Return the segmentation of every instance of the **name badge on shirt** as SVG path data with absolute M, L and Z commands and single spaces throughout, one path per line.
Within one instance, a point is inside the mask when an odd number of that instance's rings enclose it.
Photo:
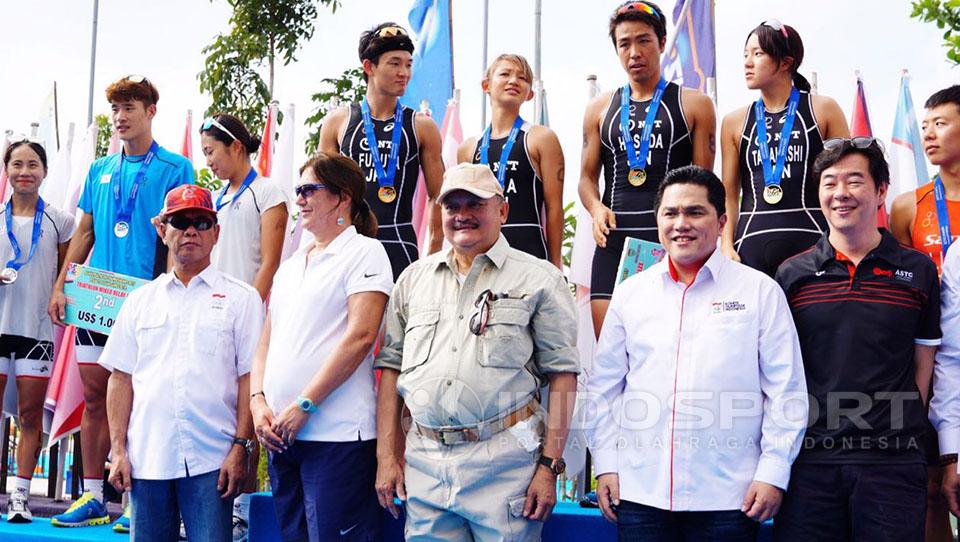
M 109 184 L 111 181 L 111 176 L 110 174 L 106 174 L 101 176 L 100 184 Z
M 221 310 L 225 308 L 226 304 L 226 295 L 221 293 L 212 294 L 211 308 L 215 310 Z

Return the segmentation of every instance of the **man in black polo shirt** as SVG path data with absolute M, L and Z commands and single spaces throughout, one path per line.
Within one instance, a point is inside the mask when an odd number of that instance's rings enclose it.
M 782 263 L 776 278 L 786 293 L 799 334 L 810 400 L 810 421 L 803 448 L 793 466 L 790 485 L 773 527 L 777 541 L 842 540 L 923 541 L 926 500 L 926 470 L 922 445 L 935 350 L 941 339 L 937 267 L 922 253 L 900 245 L 888 231 L 876 229 L 876 212 L 887 194 L 889 171 L 879 142 L 871 138 L 829 139 L 813 168 L 820 180 L 819 199 L 830 230 L 814 247 Z

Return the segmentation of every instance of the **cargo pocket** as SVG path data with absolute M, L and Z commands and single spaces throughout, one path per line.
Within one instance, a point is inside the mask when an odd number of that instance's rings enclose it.
M 440 310 L 426 310 L 412 314 L 408 319 L 404 334 L 403 347 L 403 353 L 401 365 L 401 373 L 406 373 L 423 364 L 428 358 L 436 332 L 440 314 Z

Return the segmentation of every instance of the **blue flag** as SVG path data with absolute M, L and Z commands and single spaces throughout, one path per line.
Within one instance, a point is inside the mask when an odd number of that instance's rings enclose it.
M 447 103 L 453 93 L 452 38 L 450 20 L 450 0 L 414 0 L 408 16 L 410 25 L 415 37 L 415 52 L 413 56 L 413 74 L 401 101 L 405 105 L 419 111 L 421 100 L 427 100 L 438 125 L 442 125 Z
M 706 94 L 710 94 L 707 82 L 716 78 L 716 53 L 713 14 L 713 0 L 677 0 L 673 15 L 676 38 L 672 46 L 666 51 L 662 62 L 664 75 L 667 79 L 687 88 L 696 89 Z

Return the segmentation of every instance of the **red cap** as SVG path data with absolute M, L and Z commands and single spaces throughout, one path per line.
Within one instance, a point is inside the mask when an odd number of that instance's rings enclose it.
M 206 211 L 214 215 L 218 214 L 214 208 L 211 192 L 205 188 L 196 185 L 187 184 L 176 187 L 166 194 L 164 206 L 160 214 L 165 216 L 182 211 L 193 209 Z

